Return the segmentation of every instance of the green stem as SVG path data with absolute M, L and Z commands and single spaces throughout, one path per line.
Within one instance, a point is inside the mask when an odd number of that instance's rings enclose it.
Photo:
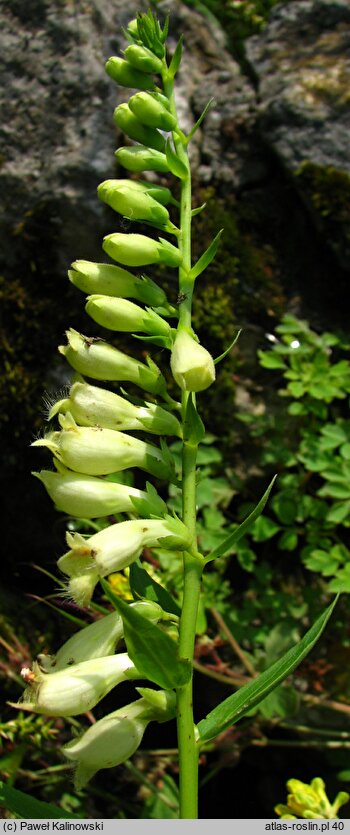
M 184 819 L 198 819 L 198 747 L 196 743 L 192 701 L 193 684 L 191 675 L 190 681 L 184 686 L 177 689 L 177 723 L 179 758 L 179 793 L 180 803 L 179 818 Z M 191 171 L 187 152 L 180 137 L 174 134 L 173 138 L 177 155 L 186 168 L 187 175 L 181 182 L 180 217 L 180 230 L 178 238 L 178 246 L 182 254 L 182 264 L 179 270 L 179 290 L 182 300 L 179 307 L 179 327 L 190 331 L 193 288 L 193 281 L 189 280 L 189 274 L 191 267 L 191 222 L 192 218 Z M 194 648 L 197 616 L 204 560 L 193 553 L 185 552 L 183 556 L 184 576 L 182 615 L 180 619 L 179 656 L 193 664 Z M 182 453 L 182 518 L 193 537 L 193 550 L 196 550 L 196 468 L 197 446 L 184 442 Z M 172 111 L 176 117 L 176 111 L 173 88 L 173 83 L 164 76 L 164 91 L 169 99 Z M 182 417 L 185 422 L 188 392 L 182 392 Z

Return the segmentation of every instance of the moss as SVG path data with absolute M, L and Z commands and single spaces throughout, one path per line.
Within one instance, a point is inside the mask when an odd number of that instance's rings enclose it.
M 350 175 L 346 172 L 332 166 L 320 166 L 310 161 L 305 161 L 295 173 L 301 189 L 313 211 L 314 216 L 320 229 L 336 252 L 341 262 L 348 269 L 350 249 Z
M 279 318 L 283 309 L 283 295 L 277 278 L 278 272 L 271 247 L 260 245 L 251 234 L 245 231 L 239 215 L 241 207 L 227 200 L 216 199 L 208 188 L 205 192 L 197 193 L 197 202 L 208 202 L 208 210 L 197 217 L 194 224 L 193 247 L 194 261 L 206 249 L 220 228 L 224 229 L 217 255 L 214 261 L 198 279 L 194 298 L 193 325 L 201 340 L 214 356 L 219 356 L 233 340 L 238 328 L 253 325 L 270 326 L 271 317 Z M 206 392 L 206 398 L 200 399 L 200 409 L 207 427 L 219 436 L 227 436 L 232 422 L 232 411 L 237 370 L 241 361 L 239 345 L 218 367 L 218 380 L 216 386 Z

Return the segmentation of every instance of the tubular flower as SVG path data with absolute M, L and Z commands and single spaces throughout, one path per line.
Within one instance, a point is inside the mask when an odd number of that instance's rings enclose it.
M 102 340 L 96 340 L 85 337 L 72 328 L 67 332 L 68 346 L 59 346 L 59 352 L 64 355 L 72 367 L 79 373 L 97 380 L 122 381 L 129 381 L 154 394 L 162 393 L 165 389 L 165 382 L 163 376 L 155 366 L 150 368 L 141 362 L 132 358 Z
M 88 294 L 96 293 L 123 298 L 134 298 L 146 304 L 156 307 L 164 305 L 167 301 L 165 293 L 157 284 L 150 279 L 145 277 L 139 278 L 121 267 L 115 265 L 103 264 L 82 260 L 77 260 L 71 265 L 72 269 L 67 272 L 71 282 L 82 291 Z
M 114 611 L 80 630 L 69 638 L 54 656 L 42 654 L 38 656 L 38 662 L 40 669 L 46 673 L 54 673 L 89 660 L 114 655 L 116 645 L 123 636 L 123 621 L 118 612 Z M 157 603 L 149 601 L 138 601 L 129 605 L 147 619 L 156 623 L 162 616 L 162 609 Z
M 157 171 L 161 173 L 169 173 L 169 167 L 165 153 L 141 144 L 133 147 L 120 147 L 115 153 L 116 158 L 121 165 L 128 170 L 134 172 L 138 172 L 148 170 L 153 171 Z
M 158 151 L 163 152 L 165 148 L 165 140 L 162 134 L 156 129 L 148 127 L 140 122 L 133 112 L 130 109 L 127 103 L 122 103 L 115 109 L 113 117 L 115 122 L 120 129 L 124 133 L 132 139 L 144 146 Z
M 183 550 L 191 545 L 191 537 L 187 529 L 180 520 L 170 517 L 164 519 L 146 519 L 130 520 L 114 524 L 85 539 L 78 533 L 67 533 L 66 537 L 70 550 L 59 559 L 58 567 L 61 571 L 69 576 L 71 571 L 75 572 L 79 559 L 83 559 L 88 567 L 94 565 L 99 575 L 103 577 L 113 572 L 121 570 L 128 566 L 139 557 L 145 547 L 160 547 L 163 543 L 166 548 Z
M 49 420 L 58 413 L 70 412 L 77 423 L 83 426 L 97 426 L 117 430 L 144 430 L 159 435 L 173 435 L 181 437 L 181 427 L 177 418 L 171 413 L 156 404 L 148 403 L 144 406 L 137 406 L 113 392 L 82 382 L 72 384 L 68 397 L 57 402 L 52 408 L 49 415 Z
M 149 722 L 153 720 L 164 721 L 174 715 L 174 693 L 165 691 L 158 691 L 159 695 L 164 693 L 166 703 L 163 712 L 160 708 L 152 707 L 146 698 L 142 698 L 106 716 L 95 723 L 80 737 L 73 740 L 62 748 L 64 755 L 76 765 L 75 784 L 77 788 L 83 788 L 99 769 L 109 768 L 119 765 L 129 759 L 135 752 L 141 743 L 144 732 Z
M 171 468 L 158 447 L 117 431 L 95 427 L 81 427 L 77 425 L 71 415 L 67 414 L 58 416 L 62 427 L 61 431 L 49 432 L 45 437 L 34 442 L 31 446 L 46 446 L 52 451 L 56 458 L 66 466 L 76 472 L 88 475 L 106 475 L 136 466 L 163 479 L 171 479 L 173 475 Z
M 151 335 L 158 336 L 170 337 L 171 333 L 171 327 L 167 321 L 150 308 L 145 310 L 127 299 L 112 298 L 108 296 L 95 294 L 88 297 L 85 309 L 89 316 L 100 325 L 108 329 L 123 332 L 136 332 L 140 331 Z
M 180 265 L 182 261 L 182 255 L 178 249 L 167 241 L 163 239 L 155 240 L 141 234 L 121 233 L 112 233 L 104 238 L 103 243 L 103 248 L 109 256 L 127 266 L 141 266 L 156 263 L 163 263 L 169 266 L 175 267 Z
M 297 779 L 292 779 L 287 782 L 287 788 L 289 792 L 287 799 L 287 805 L 280 804 L 275 807 L 275 811 L 281 818 L 290 819 L 302 818 L 307 819 L 321 819 L 319 818 L 331 819 L 336 818 L 340 807 L 349 801 L 349 794 L 346 792 L 339 792 L 332 805 L 325 791 L 325 784 L 322 778 L 315 777 L 309 785 Z
M 130 109 L 140 121 L 140 122 L 149 127 L 166 131 L 171 131 L 175 129 L 177 125 L 176 119 L 169 111 L 159 99 L 146 92 L 138 92 L 129 99 L 129 105 Z
M 209 352 L 185 331 L 181 330 L 177 332 L 171 356 L 170 364 L 173 376 L 175 380 L 181 389 L 187 391 L 199 392 L 204 390 L 210 386 L 215 380 L 215 368 L 213 359 Z
M 107 62 L 105 66 L 106 71 L 110 77 L 120 85 L 125 87 L 136 88 L 143 90 L 149 90 L 154 88 L 154 81 L 152 76 L 134 68 L 129 62 L 117 57 L 111 57 Z
M 136 44 L 132 44 L 125 49 L 124 54 L 127 61 L 135 68 L 144 72 L 157 73 L 161 73 L 163 66 L 163 62 L 147 48 Z
M 127 653 L 96 658 L 73 665 L 58 672 L 50 673 L 43 672 L 35 661 L 32 670 L 23 670 L 22 675 L 29 685 L 23 693 L 23 706 L 27 709 L 37 713 L 43 713 L 49 715 L 67 717 L 84 713 L 90 710 L 113 688 L 119 683 L 130 677 L 137 678 L 137 672 Z
M 122 512 L 134 512 L 133 498 L 146 499 L 148 495 L 143 491 L 129 486 L 90 476 L 72 472 L 56 461 L 57 472 L 45 470 L 33 474 L 43 483 L 46 490 L 58 510 L 75 517 L 91 518 L 107 516 Z
M 166 208 L 159 203 L 144 190 L 121 184 L 116 180 L 106 180 L 100 184 L 97 190 L 99 198 L 120 214 L 133 221 L 144 220 L 159 226 L 166 226 L 169 220 L 169 214 Z

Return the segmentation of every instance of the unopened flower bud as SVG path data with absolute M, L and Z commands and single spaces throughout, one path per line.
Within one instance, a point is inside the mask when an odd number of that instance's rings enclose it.
M 129 520 L 112 525 L 85 539 L 78 533 L 67 533 L 66 537 L 70 550 L 59 559 L 58 566 L 61 571 L 69 575 L 77 559 L 82 558 L 90 558 L 94 563 L 99 574 L 103 577 L 127 567 L 139 557 L 145 547 L 161 547 L 163 543 L 167 548 L 185 550 L 191 543 L 191 537 L 186 526 L 179 520 L 168 517 L 164 519 L 147 519 Z
M 147 170 L 157 171 L 161 173 L 169 173 L 169 168 L 167 159 L 165 154 L 155 149 L 142 145 L 138 145 L 131 147 L 120 147 L 115 153 L 116 158 L 121 165 L 128 170 L 134 172 L 146 171 Z
M 180 265 L 182 261 L 181 251 L 164 239 L 154 240 L 144 235 L 138 234 L 112 233 L 104 238 L 103 243 L 103 248 L 114 260 L 119 261 L 123 264 L 129 266 L 140 266 L 155 263 L 163 263 L 168 266 L 175 267 Z
M 128 46 L 124 52 L 126 60 L 135 68 L 144 72 L 155 73 L 161 73 L 163 68 L 163 62 L 147 48 L 133 43 L 132 45 Z
M 155 336 L 171 337 L 171 327 L 168 322 L 150 308 L 145 310 L 129 300 L 101 295 L 92 295 L 88 297 L 85 309 L 88 314 L 93 320 L 106 329 L 123 332 L 143 332 Z
M 54 673 L 47 673 L 42 671 L 37 663 L 34 663 L 32 672 L 28 679 L 29 686 L 23 693 L 23 705 L 27 709 L 35 712 L 53 716 L 69 717 L 90 711 L 112 688 L 132 675 L 133 679 L 137 673 L 127 653 L 104 657 L 96 658 L 73 665 Z
M 150 279 L 145 277 L 139 278 L 121 267 L 114 265 L 98 263 L 82 260 L 78 260 L 72 263 L 72 269 L 67 272 L 71 282 L 82 291 L 88 294 L 101 294 L 123 298 L 134 298 L 154 308 L 166 304 L 166 294 L 157 284 Z M 170 190 L 164 189 L 165 193 Z
M 130 181 L 129 179 L 128 183 L 132 182 L 138 186 L 142 188 L 156 200 L 163 205 L 167 205 L 167 204 L 172 202 L 177 203 L 174 201 L 172 193 L 170 189 L 164 186 L 159 185 L 155 183 L 140 180 L 135 183 L 135 181 Z
M 129 759 L 135 752 L 141 743 L 144 732 L 152 717 L 146 699 L 140 699 L 102 718 L 92 725 L 84 734 L 65 745 L 62 750 L 65 756 L 76 765 L 75 778 L 75 785 L 78 790 L 85 786 L 98 770 L 119 765 Z
M 182 390 L 188 391 L 199 392 L 204 390 L 210 386 L 215 380 L 215 368 L 213 359 L 209 352 L 192 337 L 187 332 L 180 330 L 177 333 L 171 356 L 171 368 L 174 379 Z
M 97 191 L 99 198 L 125 217 L 135 221 L 140 220 L 144 220 L 159 226 L 166 226 L 169 220 L 169 214 L 166 208 L 156 201 L 146 192 L 128 185 L 121 185 L 119 180 L 106 180 L 100 184 Z
M 143 389 L 153 394 L 158 394 L 164 391 L 165 381 L 158 369 L 149 368 L 141 362 L 125 354 L 102 340 L 85 337 L 73 329 L 66 332 L 68 342 L 67 346 L 59 346 L 59 352 L 64 355 L 70 364 L 78 373 L 96 380 L 129 381 L 139 386 Z
M 58 472 L 44 471 L 33 473 L 44 485 L 47 492 L 54 503 L 57 509 L 71 516 L 81 518 L 91 518 L 107 516 L 122 512 L 134 512 L 133 498 L 146 499 L 147 495 L 144 491 L 125 485 L 103 479 L 72 472 L 57 462 Z
M 121 103 L 115 110 L 113 116 L 114 121 L 121 131 L 129 137 L 142 145 L 156 150 L 162 152 L 165 148 L 165 138 L 158 130 L 148 127 L 141 122 L 130 109 L 127 103 Z
M 77 423 L 84 426 L 93 426 L 98 425 L 104 428 L 119 430 L 145 430 L 158 435 L 173 435 L 181 437 L 181 428 L 178 420 L 174 415 L 158 405 L 149 403 L 145 406 L 137 406 L 113 392 L 82 382 L 72 384 L 69 395 L 66 399 L 58 401 L 52 408 L 49 415 L 50 419 L 60 412 L 69 411 Z M 90 514 L 83 513 L 74 515 L 86 516 Z M 123 490 L 131 489 L 123 486 Z M 124 497 L 127 501 L 127 492 Z M 118 487 L 123 485 L 110 485 Z M 114 511 L 108 511 L 107 515 Z
M 149 90 L 154 88 L 154 81 L 152 76 L 136 69 L 128 62 L 118 57 L 111 57 L 107 62 L 105 66 L 106 71 L 110 77 L 120 85 L 126 87 L 144 90 Z
M 107 615 L 100 618 L 72 635 L 63 645 L 54 656 L 42 654 L 38 656 L 38 663 L 42 671 L 46 673 L 55 673 L 75 665 L 94 659 L 113 655 L 117 644 L 123 636 L 123 621 L 118 612 L 114 611 Z
M 176 119 L 157 98 L 146 92 L 140 92 L 131 97 L 128 104 L 130 109 L 140 121 L 140 122 L 149 127 L 166 131 L 171 131 L 175 129 L 177 125 Z
M 116 646 L 124 634 L 123 621 L 118 612 L 114 611 L 73 634 L 53 656 L 42 654 L 38 657 L 39 668 L 46 673 L 54 673 L 89 660 L 108 656 L 114 654 Z M 148 620 L 157 623 L 163 615 L 161 607 L 153 601 L 137 601 L 129 605 Z
M 59 417 L 62 428 L 60 432 L 49 432 L 45 437 L 34 442 L 32 446 L 45 446 L 53 452 L 54 456 L 66 466 L 76 472 L 91 475 L 105 475 L 136 466 L 149 472 L 157 477 L 169 480 L 172 476 L 169 465 L 165 460 L 162 452 L 157 446 L 150 444 L 118 431 L 96 427 L 81 427 L 77 425 L 71 415 L 68 413 Z

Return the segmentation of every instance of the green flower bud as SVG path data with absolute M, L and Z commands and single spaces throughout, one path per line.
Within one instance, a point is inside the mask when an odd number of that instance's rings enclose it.
M 131 676 L 135 678 L 136 670 L 127 653 L 92 659 L 76 664 L 58 672 L 52 673 L 46 673 L 41 670 L 38 664 L 34 662 L 32 671 L 26 670 L 22 671 L 23 678 L 27 679 L 29 685 L 24 692 L 22 705 L 28 710 L 53 716 L 69 717 L 84 713 L 94 708 L 99 701 L 119 683 Z
M 163 62 L 153 54 L 150 50 L 143 46 L 134 44 L 129 46 L 128 46 L 124 53 L 127 60 L 133 67 L 144 72 L 155 73 L 161 73 L 163 68 Z
M 150 90 L 154 88 L 154 82 L 153 77 L 132 67 L 130 63 L 118 57 L 111 57 L 107 62 L 105 66 L 106 71 L 110 77 L 120 85 L 126 87 L 144 90 Z
M 50 419 L 59 412 L 69 411 L 77 423 L 84 426 L 97 426 L 117 430 L 145 430 L 157 435 L 175 435 L 181 438 L 181 426 L 175 416 L 156 404 L 148 403 L 144 406 L 137 406 L 113 392 L 81 382 L 76 382 L 70 389 L 69 397 L 56 403 L 51 410 L 49 417 Z M 120 495 L 121 500 L 128 501 L 128 488 L 121 485 L 111 485 L 111 487 L 123 487 L 126 496 Z M 76 513 L 77 516 L 85 516 L 90 514 L 82 513 Z M 120 510 L 130 510 L 132 506 L 118 509 Z M 111 510 L 102 515 L 107 515 L 116 511 Z M 131 493 L 136 494 L 141 492 L 136 490 Z
M 93 295 L 88 297 L 85 309 L 89 316 L 96 322 L 103 327 L 111 330 L 123 332 L 143 332 L 155 336 L 161 335 L 167 337 L 171 336 L 171 327 L 168 322 L 150 308 L 145 310 L 128 300 L 101 295 Z
M 57 462 L 58 472 L 46 471 L 46 470 L 33 474 L 43 483 L 46 490 L 58 510 L 75 517 L 88 518 L 102 517 L 124 512 L 135 512 L 132 498 L 147 499 L 147 494 L 139 489 L 91 476 L 87 476 L 72 472 Z
M 38 662 L 40 669 L 46 673 L 55 673 L 75 665 L 94 659 L 113 655 L 117 644 L 123 636 L 123 622 L 121 617 L 116 611 L 95 621 L 72 635 L 54 656 L 42 654 L 38 656 Z
M 65 745 L 62 750 L 64 755 L 76 765 L 75 780 L 75 785 L 78 790 L 84 787 L 99 769 L 109 768 L 119 765 L 129 759 L 135 752 L 141 743 L 144 732 L 151 718 L 146 699 L 141 699 L 104 717 L 95 723 L 81 736 Z
M 103 238 L 103 248 L 114 260 L 119 261 L 123 264 L 129 266 L 141 266 L 154 263 L 164 263 L 168 266 L 176 267 L 180 265 L 182 261 L 182 256 L 179 250 L 167 241 L 160 239 L 157 241 L 144 235 L 138 234 L 113 233 Z
M 114 655 L 116 645 L 124 635 L 123 621 L 118 612 L 114 611 L 80 630 L 71 636 L 58 651 L 56 655 L 52 656 L 42 654 L 38 656 L 38 662 L 40 669 L 47 673 L 54 673 L 89 660 Z M 150 601 L 138 601 L 129 605 L 148 620 L 156 623 L 161 619 L 163 612 L 161 608 L 157 603 Z
M 56 458 L 73 471 L 89 475 L 105 475 L 136 466 L 147 471 L 160 478 L 168 480 L 172 478 L 172 473 L 169 466 L 158 447 L 117 431 L 95 427 L 79 427 L 69 413 L 59 417 L 62 428 L 61 432 L 49 432 L 45 437 L 34 442 L 32 446 L 45 446 L 51 450 Z
M 146 170 L 151 170 L 163 173 L 168 173 L 170 169 L 168 165 L 167 159 L 165 154 L 159 151 L 140 144 L 132 147 L 120 147 L 115 153 L 116 158 L 121 165 L 129 171 L 138 172 Z
M 73 329 L 66 332 L 69 345 L 59 347 L 59 352 L 64 355 L 72 367 L 79 373 L 97 380 L 124 381 L 129 381 L 154 394 L 158 394 L 164 391 L 165 381 L 158 369 L 149 368 L 141 362 L 125 354 L 102 340 L 96 340 L 85 337 Z
M 130 109 L 140 121 L 140 122 L 149 127 L 166 131 L 171 131 L 175 129 L 177 125 L 176 118 L 170 113 L 159 99 L 146 92 L 140 92 L 131 97 L 128 104 Z
M 191 538 L 187 529 L 181 521 L 170 517 L 166 519 L 146 519 L 130 520 L 114 524 L 85 539 L 78 533 L 67 533 L 66 537 L 70 550 L 63 555 L 58 561 L 58 568 L 64 573 L 69 575 L 76 560 L 82 557 L 91 559 L 94 563 L 99 575 L 103 577 L 127 567 L 139 557 L 145 547 L 160 547 L 163 540 L 166 540 L 166 547 L 183 550 L 191 544 Z
M 161 152 L 164 151 L 166 143 L 164 137 L 159 131 L 144 125 L 135 115 L 130 109 L 127 103 L 121 103 L 114 111 L 113 117 L 114 121 L 121 131 L 136 142 L 139 142 L 143 145 Z
M 166 293 L 154 282 L 146 277 L 139 278 L 121 267 L 115 265 L 103 264 L 83 260 L 79 260 L 72 263 L 72 269 L 68 271 L 70 281 L 81 290 L 89 295 L 94 293 L 123 298 L 134 298 L 150 306 L 157 307 L 166 304 Z
M 182 390 L 188 391 L 199 392 L 204 390 L 210 386 L 215 380 L 215 368 L 213 359 L 209 352 L 185 331 L 182 330 L 177 332 L 172 352 L 170 365 L 174 379 Z
M 175 202 L 172 195 L 171 190 L 166 187 L 150 182 L 140 180 L 136 182 L 128 180 L 129 184 L 131 182 L 135 185 L 142 188 L 152 197 L 156 200 L 163 205 L 167 205 L 168 203 Z
M 100 184 L 97 191 L 99 198 L 120 214 L 134 221 L 141 220 L 147 221 L 158 226 L 166 226 L 169 220 L 169 214 L 166 208 L 156 201 L 145 191 L 133 187 L 123 185 L 117 180 L 106 180 Z

